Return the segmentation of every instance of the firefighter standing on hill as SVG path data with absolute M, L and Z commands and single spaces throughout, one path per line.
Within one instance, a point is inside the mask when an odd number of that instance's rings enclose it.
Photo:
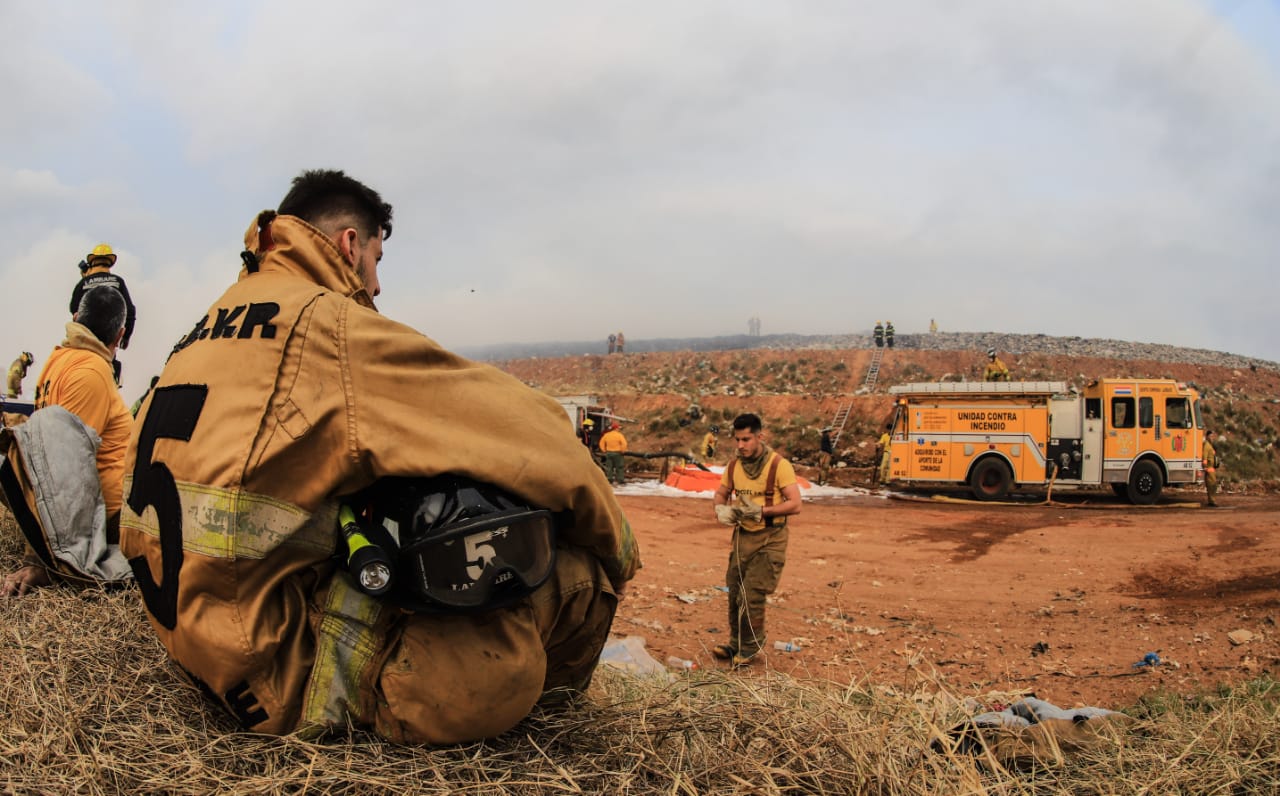
M 703 438 L 699 453 L 700 463 L 706 464 L 712 460 L 715 455 L 716 450 L 717 436 L 719 430 L 717 425 L 711 425 Z
M 136 321 L 136 309 L 123 279 L 110 271 L 118 258 L 108 244 L 100 243 L 78 264 L 82 277 L 73 290 L 70 302 L 69 309 L 72 315 L 78 313 L 83 295 L 92 288 L 100 286 L 109 286 L 118 291 L 124 299 L 126 310 L 124 334 L 118 347 L 122 350 L 128 348 Z M 118 358 L 112 364 L 116 381 L 119 382 L 121 368 Z
M 10 366 L 7 373 L 7 383 L 6 398 L 19 398 L 22 391 L 22 382 L 34 361 L 33 354 L 24 351 L 13 362 Z
M 990 346 L 987 350 L 989 361 L 984 370 L 984 381 L 993 382 L 1005 382 L 1010 381 L 1010 372 L 1006 365 L 997 357 L 995 348 Z
M 831 435 L 832 428 L 828 427 L 821 430 L 820 445 L 820 450 L 818 456 L 818 482 L 821 486 L 826 483 L 828 476 L 830 467 L 834 452 L 834 445 Z
M 877 321 L 874 328 L 873 335 L 874 343 L 877 348 L 883 347 L 885 339 L 885 330 L 883 324 L 879 321 Z

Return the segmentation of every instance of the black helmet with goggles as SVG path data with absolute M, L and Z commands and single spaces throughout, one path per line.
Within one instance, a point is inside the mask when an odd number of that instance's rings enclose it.
M 532 507 L 519 498 L 492 485 L 459 476 L 445 475 L 429 478 L 383 478 L 343 504 L 354 509 L 340 515 L 347 540 L 346 561 L 353 578 L 362 590 L 407 610 L 426 612 L 484 610 L 503 606 L 529 595 L 550 576 L 556 558 L 553 513 Z

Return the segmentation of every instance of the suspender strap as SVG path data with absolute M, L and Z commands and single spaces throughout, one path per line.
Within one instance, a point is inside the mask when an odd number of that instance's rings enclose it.
M 765 501 L 764 506 L 767 507 L 774 505 L 774 494 L 776 482 L 776 475 L 781 457 L 775 452 L 772 457 L 769 467 L 766 479 L 765 494 Z M 766 517 L 764 525 L 768 528 L 774 527 L 774 517 Z
M 764 506 L 768 507 L 774 505 L 774 495 L 776 484 L 776 474 L 781 458 L 779 454 L 773 452 L 770 461 L 766 477 Z M 727 466 L 727 476 L 731 489 L 736 490 L 736 485 L 734 479 L 737 459 L 732 459 Z M 774 517 L 766 517 L 765 522 L 765 528 L 775 527 Z

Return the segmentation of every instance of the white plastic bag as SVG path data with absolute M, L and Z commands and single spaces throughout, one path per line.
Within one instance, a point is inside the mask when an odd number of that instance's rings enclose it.
M 649 654 L 645 646 L 645 639 L 641 636 L 628 636 L 621 638 L 611 636 L 602 650 L 600 663 L 626 671 L 644 675 L 656 675 L 669 676 L 669 672 L 663 664 Z

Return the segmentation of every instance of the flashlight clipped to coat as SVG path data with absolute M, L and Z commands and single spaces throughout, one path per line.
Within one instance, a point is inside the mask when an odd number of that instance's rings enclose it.
M 389 591 L 394 582 L 392 561 L 388 552 L 379 545 L 369 540 L 351 508 L 343 504 L 339 509 L 338 522 L 347 545 L 347 570 L 363 592 L 377 598 Z

